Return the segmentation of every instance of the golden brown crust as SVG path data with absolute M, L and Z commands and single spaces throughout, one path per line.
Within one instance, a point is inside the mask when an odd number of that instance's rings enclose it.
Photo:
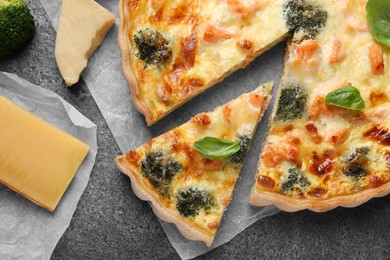
M 342 207 L 352 208 L 360 205 L 375 197 L 382 197 L 390 194 L 390 183 L 387 183 L 379 187 L 365 190 L 356 193 L 337 196 L 325 199 L 301 199 L 291 198 L 284 195 L 273 192 L 253 190 L 249 200 L 249 204 L 256 206 L 266 206 L 274 204 L 275 206 L 284 211 L 293 212 L 306 209 L 318 212 L 323 212 L 331 210 L 339 206 Z
M 154 212 L 160 219 L 166 222 L 173 223 L 176 225 L 182 235 L 186 238 L 192 240 L 200 241 L 204 241 L 209 248 L 213 241 L 214 235 L 203 230 L 194 225 L 193 226 L 189 224 L 183 220 L 177 215 L 168 209 L 162 206 L 163 203 L 159 196 L 156 192 L 150 190 L 144 183 L 141 178 L 137 173 L 131 166 L 130 164 L 126 163 L 126 158 L 123 156 L 118 156 L 115 160 L 116 165 L 122 173 L 126 174 L 130 179 L 132 188 L 137 197 L 145 201 L 150 201 Z
M 125 36 L 127 28 L 126 27 L 125 12 L 127 12 L 126 6 L 126 0 L 120 0 L 119 4 L 120 28 L 119 26 L 118 41 L 119 47 L 121 51 L 122 57 L 122 67 L 124 75 L 130 86 L 133 101 L 134 105 L 139 112 L 145 116 L 148 126 L 154 123 L 152 116 L 152 112 L 151 112 L 140 98 L 138 94 L 140 90 L 140 88 L 135 76 L 132 70 L 131 71 L 130 60 L 131 60 L 130 49 L 128 42 Z

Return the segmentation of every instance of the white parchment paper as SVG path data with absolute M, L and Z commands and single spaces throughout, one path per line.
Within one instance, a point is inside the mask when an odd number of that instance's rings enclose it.
M 96 125 L 89 120 L 68 103 L 52 92 L 37 86 L 13 74 L 0 72 L 0 94 L 11 100 L 52 124 L 76 137 L 89 145 L 90 149 L 89 153 L 66 191 L 55 212 L 51 213 L 13 191 L 4 185 L 0 184 L 0 259 L 49 259 L 56 245 L 66 229 L 69 225 L 78 202 L 89 180 L 90 174 L 95 161 L 97 150 Z
M 117 37 L 119 25 L 118 6 L 118 0 L 97 0 L 101 5 L 116 14 L 117 18 L 115 26 L 110 30 L 101 46 L 90 59 L 88 66 L 82 75 L 90 91 L 108 124 L 122 152 L 124 153 L 141 145 L 150 139 L 187 121 L 197 113 L 211 110 L 217 106 L 223 104 L 245 92 L 249 92 L 253 90 L 260 84 L 274 79 L 277 87 L 280 75 L 283 68 L 284 44 L 278 45 L 270 51 L 264 54 L 244 70 L 238 71 L 221 83 L 194 99 L 151 127 L 147 127 L 143 116 L 138 113 L 131 102 L 129 86 L 122 74 L 120 50 L 117 41 Z M 268 119 L 263 120 L 253 141 L 235 190 L 233 199 L 225 214 L 212 247 L 208 248 L 201 242 L 190 241 L 183 238 L 173 224 L 162 222 L 161 223 L 170 241 L 182 259 L 189 259 L 200 255 L 229 241 L 242 231 L 255 222 L 260 219 L 278 212 L 275 207 L 251 207 L 248 203 L 249 192 L 252 186 L 262 140 L 267 130 Z M 60 0 L 40 0 L 56 30 L 61 2 Z M 264 118 L 267 119 L 271 113 L 270 108 Z

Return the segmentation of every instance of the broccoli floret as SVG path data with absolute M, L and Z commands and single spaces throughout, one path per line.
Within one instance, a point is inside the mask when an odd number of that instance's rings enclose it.
M 287 21 L 288 28 L 292 31 L 297 31 L 302 30 L 308 34 L 313 37 L 323 28 L 327 20 L 328 16 L 327 12 L 322 10 L 318 7 L 307 4 L 304 0 L 290 0 L 285 6 L 284 14 Z
M 231 161 L 235 163 L 242 164 L 245 158 L 249 147 L 250 141 L 250 137 L 246 135 L 242 135 L 244 136 L 239 136 L 237 141 L 239 141 L 240 145 L 240 149 L 237 153 L 233 154 L 230 158 Z
M 209 192 L 195 188 L 186 188 L 179 191 L 177 195 L 177 199 L 176 208 L 179 212 L 179 213 L 185 217 L 194 217 L 199 214 L 199 211 L 203 209 L 207 210 L 214 206 L 215 200 L 213 196 Z
M 275 119 L 283 121 L 289 121 L 294 119 L 301 118 L 305 109 L 307 98 L 307 93 L 303 91 L 301 87 L 295 84 L 291 84 L 291 85 L 282 89 L 277 110 Z
M 358 179 L 367 175 L 368 169 L 364 168 L 360 165 L 356 164 L 352 164 L 345 168 L 344 174 L 350 177 L 358 178 Z
M 368 147 L 362 147 L 358 148 L 355 148 L 351 149 L 346 157 L 341 160 L 345 163 L 344 170 L 344 172 L 343 172 L 346 176 L 359 179 L 360 178 L 366 176 L 368 172 L 368 168 L 369 160 L 368 156 L 369 151 Z
M 145 67 L 150 64 L 159 65 L 163 65 L 171 60 L 172 56 L 172 49 L 170 45 L 169 47 L 169 42 L 157 31 L 153 30 L 149 28 L 144 28 L 146 29 L 138 31 L 133 38 L 138 50 L 137 56 L 146 63 Z
M 299 170 L 295 168 L 292 168 L 288 170 L 289 175 L 288 175 L 287 179 L 283 184 L 282 182 L 281 189 L 285 192 L 290 192 L 294 190 L 296 186 L 298 186 L 303 189 L 309 186 L 310 184 L 310 182 L 306 177 L 302 176 Z
M 0 59 L 6 58 L 13 53 L 24 46 L 31 39 L 35 32 L 35 28 L 34 19 L 29 10 L 26 4 L 21 0 L 0 0 Z
M 155 188 L 159 191 L 162 196 L 167 197 L 169 196 L 169 186 L 172 180 L 176 173 L 182 171 L 182 166 L 179 162 L 171 160 L 165 156 L 162 151 L 153 152 L 147 153 L 145 159 L 141 163 L 141 169 L 143 176 L 145 176 Z

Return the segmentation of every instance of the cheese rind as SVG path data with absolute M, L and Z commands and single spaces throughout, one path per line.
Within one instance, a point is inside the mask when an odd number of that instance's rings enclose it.
M 58 26 L 55 51 L 55 55 L 58 66 L 62 76 L 68 86 L 75 84 L 79 79 L 81 73 L 87 65 L 88 59 L 93 54 L 97 47 L 101 45 L 107 32 L 115 22 L 115 16 L 110 12 L 101 6 L 93 0 L 63 0 L 61 10 Z
M 55 127 L 0 95 L 0 181 L 6 185 L 34 202 L 50 211 L 54 211 L 68 186 L 73 178 L 88 152 L 89 148 L 87 145 L 70 135 Z

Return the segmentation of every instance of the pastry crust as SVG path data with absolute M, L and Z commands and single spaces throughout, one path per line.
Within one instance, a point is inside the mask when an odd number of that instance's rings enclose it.
M 168 209 L 161 206 L 163 203 L 159 195 L 155 192 L 147 188 L 143 181 L 137 173 L 137 171 L 132 168 L 131 165 L 127 164 L 124 156 L 118 156 L 115 160 L 116 165 L 122 173 L 126 174 L 130 179 L 132 188 L 137 197 L 145 201 L 150 201 L 154 213 L 163 221 L 175 224 L 183 236 L 188 239 L 198 241 L 204 241 L 208 247 L 210 247 L 214 238 L 213 234 L 211 234 L 201 229 L 196 226 L 192 226 L 187 223 L 183 221 L 181 217 L 176 215 L 176 214 Z
M 357 193 L 342 195 L 324 199 L 302 199 L 290 198 L 284 195 L 271 192 L 256 190 L 252 192 L 249 201 L 250 204 L 256 206 L 266 206 L 274 204 L 275 206 L 284 211 L 293 212 L 306 209 L 317 212 L 325 212 L 333 209 L 337 207 L 343 207 L 350 208 L 358 206 L 373 198 L 386 196 L 386 195 L 390 194 L 390 183 L 387 183 L 379 187 L 365 190 Z
M 118 41 L 122 56 L 122 67 L 124 75 L 130 86 L 133 103 L 137 110 L 144 115 L 148 126 L 150 126 L 160 120 L 179 107 L 218 83 L 234 72 L 245 67 L 249 64 L 257 57 L 283 40 L 288 36 L 287 30 L 286 28 L 286 33 L 280 34 L 283 36 L 277 37 L 270 42 L 258 49 L 253 50 L 253 52 L 249 53 L 245 59 L 241 62 L 232 67 L 230 67 L 221 75 L 206 82 L 204 86 L 197 88 L 196 91 L 187 96 L 178 102 L 175 102 L 168 108 L 160 114 L 156 115 L 148 105 L 145 98 L 140 95 L 142 86 L 137 78 L 137 72 L 133 70 L 131 64 L 133 56 L 131 54 L 132 50 L 127 36 L 128 26 L 130 21 L 129 12 L 129 0 L 120 0 L 119 5 L 119 15 L 121 20 L 118 35 Z M 155 100 L 156 103 L 161 102 Z M 179 50 L 175 50 L 174 51 L 179 52 Z M 214 47 L 218 48 L 218 45 Z

